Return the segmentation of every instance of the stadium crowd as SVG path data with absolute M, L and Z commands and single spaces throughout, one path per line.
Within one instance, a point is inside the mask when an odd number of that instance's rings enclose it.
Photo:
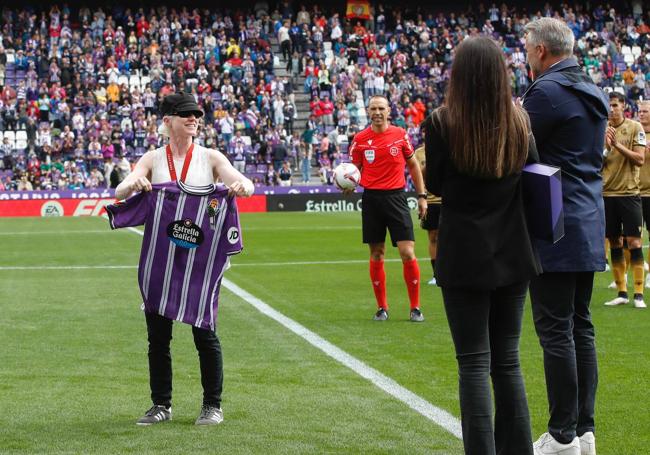
M 392 123 L 406 129 L 415 148 L 422 142 L 419 124 L 443 99 L 455 48 L 465 37 L 483 34 L 495 38 L 507 57 L 513 93 L 521 95 L 531 83 L 523 49 L 523 28 L 530 20 L 545 16 L 562 18 L 576 35 L 575 55 L 599 87 L 624 93 L 628 102 L 627 116 L 634 116 L 637 101 L 650 95 L 650 9 L 620 10 L 601 4 L 564 3 L 529 12 L 525 8 L 482 4 L 453 14 L 389 9 L 380 5 L 373 9 L 370 20 L 348 19 L 337 12 L 324 12 L 318 5 L 293 7 L 287 0 L 274 10 L 262 1 L 246 11 L 207 10 L 166 7 L 132 9 L 120 4 L 110 10 L 49 6 L 39 10 L 3 7 L 0 19 L 0 191 L 115 187 L 145 150 L 160 147 L 158 103 L 166 95 L 180 90 L 193 94 L 206 113 L 197 143 L 224 151 L 236 167 L 259 184 L 291 184 L 290 170 L 300 170 L 303 182 L 309 182 L 313 168 L 320 169 L 321 179 L 329 183 L 329 169 L 347 157 L 345 141 L 366 125 L 365 106 L 370 96 L 383 93 L 390 101 Z M 295 125 L 298 114 L 295 93 L 308 93 L 310 116 L 305 125 Z M 272 52 L 276 39 L 281 52 Z M 276 75 L 278 68 L 286 68 L 283 76 Z

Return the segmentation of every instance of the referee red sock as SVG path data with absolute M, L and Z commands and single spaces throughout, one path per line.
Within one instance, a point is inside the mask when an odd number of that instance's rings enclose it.
M 403 275 L 407 288 L 410 304 L 410 309 L 419 308 L 420 273 L 419 266 L 416 258 L 403 262 Z
M 370 276 L 378 308 L 388 309 L 386 295 L 386 277 L 384 267 L 384 260 L 374 261 L 371 258 L 369 265 Z

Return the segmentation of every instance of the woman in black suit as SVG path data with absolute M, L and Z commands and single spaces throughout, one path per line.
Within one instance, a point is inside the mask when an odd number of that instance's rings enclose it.
M 519 361 L 519 342 L 525 298 L 530 278 L 540 272 L 528 233 L 522 199 L 521 171 L 527 161 L 538 161 L 527 115 L 523 109 L 513 103 L 505 60 L 496 43 L 485 37 L 466 39 L 456 50 L 445 105 L 438 109 L 425 121 L 426 173 L 427 190 L 442 197 L 436 275 L 437 283 L 441 288 L 459 368 L 459 389 L 463 438 L 466 454 L 533 454 L 529 413 Z M 490 381 L 491 375 L 496 411 L 494 427 Z

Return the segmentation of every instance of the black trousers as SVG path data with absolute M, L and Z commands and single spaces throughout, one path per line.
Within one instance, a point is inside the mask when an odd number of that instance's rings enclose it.
M 548 424 L 548 431 L 558 442 L 567 443 L 589 431 L 594 431 L 594 412 L 598 373 L 594 328 L 589 308 L 592 295 L 594 272 L 573 272 L 571 273 L 545 273 L 531 280 L 530 289 L 535 326 L 544 354 L 544 365 L 550 416 Z
M 172 392 L 172 362 L 170 348 L 173 321 L 162 316 L 145 312 L 147 327 L 149 347 L 148 354 L 150 379 L 151 397 L 153 404 L 171 406 Z M 199 356 L 201 379 L 204 393 L 203 404 L 220 407 L 223 384 L 223 363 L 220 343 L 215 331 L 200 328 L 192 326 L 194 341 Z
M 455 347 L 459 373 L 459 388 L 463 441 L 466 455 L 533 455 L 529 412 L 519 358 L 519 346 L 524 306 L 528 282 L 522 282 L 488 291 L 443 287 L 442 291 L 446 313 Z M 490 383 L 491 376 L 495 402 L 494 425 Z

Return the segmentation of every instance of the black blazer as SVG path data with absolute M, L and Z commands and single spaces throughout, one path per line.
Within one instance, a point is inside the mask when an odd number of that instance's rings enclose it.
M 425 178 L 427 190 L 434 194 L 442 196 L 435 275 L 439 286 L 470 288 L 481 290 L 489 290 L 527 280 L 541 272 L 528 232 L 523 203 L 521 173 L 498 179 L 483 179 L 462 174 L 454 166 L 450 159 L 448 146 L 443 136 L 440 119 L 435 112 L 423 122 L 425 134 L 426 174 Z M 538 162 L 534 139 L 531 133 L 528 162 Z

